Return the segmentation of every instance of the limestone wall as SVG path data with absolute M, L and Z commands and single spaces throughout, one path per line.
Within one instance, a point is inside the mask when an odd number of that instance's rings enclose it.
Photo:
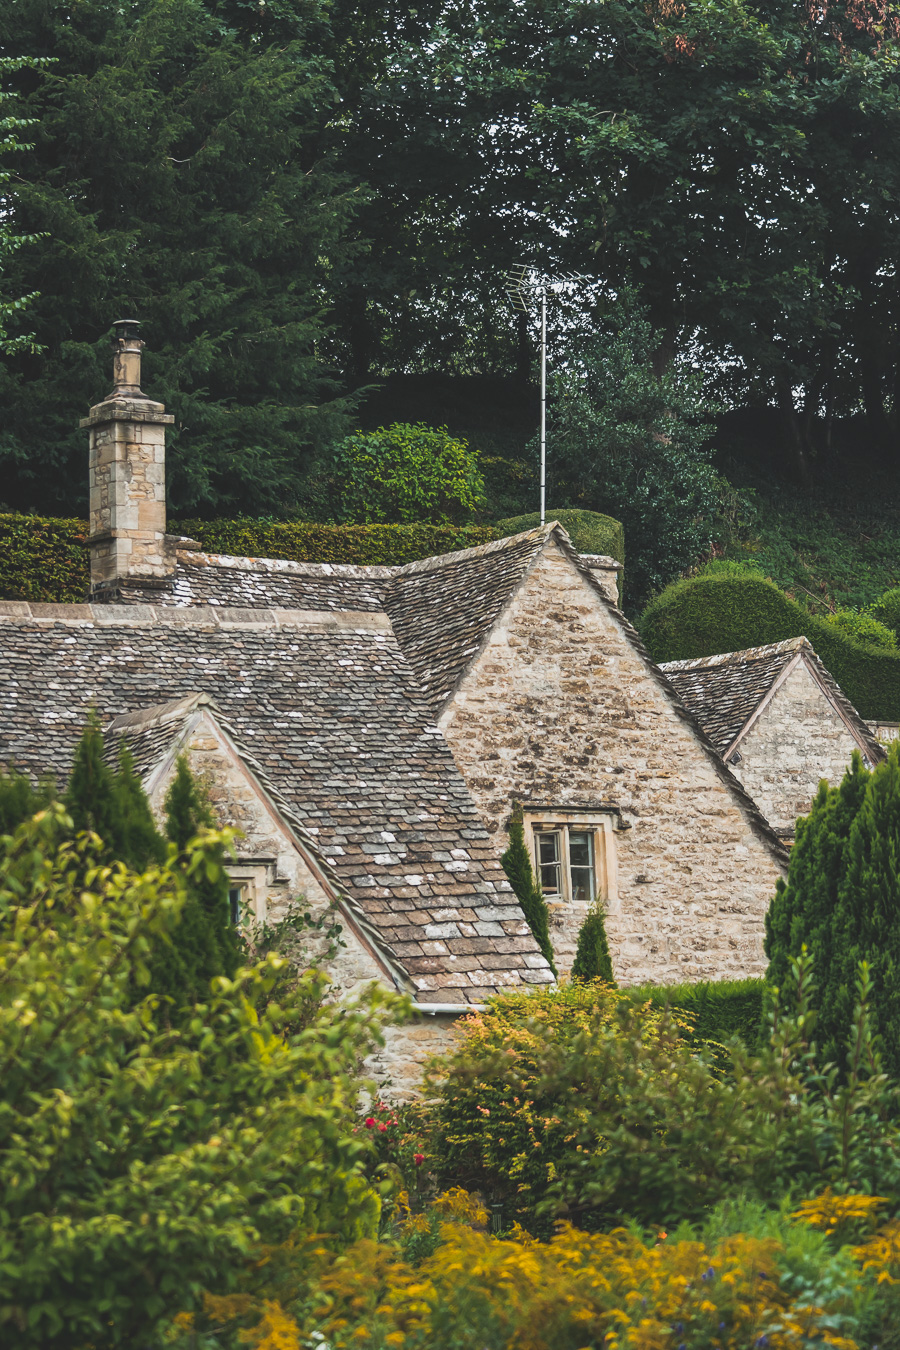
M 778 829 L 792 829 L 798 815 L 806 815 L 822 778 L 835 785 L 843 777 L 856 744 L 845 723 L 804 664 L 800 662 L 790 672 L 738 745 L 741 763 L 730 766 L 771 824 Z
M 607 928 L 617 977 L 624 983 L 746 976 L 764 971 L 764 916 L 782 866 L 655 680 L 614 616 L 551 539 L 447 707 L 440 724 L 488 826 L 503 847 L 511 800 L 517 797 L 559 805 L 609 803 L 619 806 L 626 829 L 615 833 L 618 899 L 608 915 Z M 552 937 L 561 970 L 569 968 L 584 911 L 570 905 L 552 915 Z

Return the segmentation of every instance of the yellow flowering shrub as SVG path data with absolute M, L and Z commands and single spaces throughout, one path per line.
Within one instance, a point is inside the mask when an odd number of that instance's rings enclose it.
M 660 1233 L 654 1239 L 624 1229 L 590 1234 L 565 1224 L 549 1242 L 538 1242 L 522 1230 L 501 1238 L 485 1231 L 490 1215 L 480 1200 L 456 1189 L 436 1201 L 441 1236 L 437 1250 L 416 1265 L 404 1258 L 402 1244 L 360 1240 L 339 1254 L 322 1246 L 304 1250 L 304 1274 L 291 1305 L 263 1298 L 243 1317 L 237 1300 L 208 1300 L 208 1323 L 220 1331 L 238 1328 L 234 1342 L 215 1338 L 215 1345 L 249 1346 L 253 1350 L 299 1350 L 318 1345 L 324 1350 L 452 1350 L 465 1346 L 505 1350 L 742 1350 L 799 1350 L 803 1347 L 829 1346 L 836 1350 L 859 1350 L 846 1330 L 841 1295 L 816 1298 L 784 1278 L 782 1247 L 776 1239 L 739 1234 L 708 1242 Z M 423 1217 L 410 1215 L 405 1222 L 415 1227 Z

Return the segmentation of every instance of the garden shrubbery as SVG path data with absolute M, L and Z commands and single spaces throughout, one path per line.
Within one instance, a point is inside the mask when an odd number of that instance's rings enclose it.
M 666 588 L 645 610 L 638 626 L 654 660 L 661 662 L 702 657 L 769 644 L 793 637 L 806 636 L 831 674 L 863 717 L 900 721 L 900 653 L 863 644 L 825 620 L 807 612 L 761 575 L 745 570 L 738 572 L 719 572 L 683 579 Z

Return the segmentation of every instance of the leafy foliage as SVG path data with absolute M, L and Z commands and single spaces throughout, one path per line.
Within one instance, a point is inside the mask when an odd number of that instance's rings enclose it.
M 551 496 L 596 510 L 605 510 L 621 521 L 628 540 L 629 590 L 639 602 L 684 570 L 709 549 L 713 522 L 718 502 L 717 478 L 711 466 L 706 445 L 712 431 L 711 410 L 705 401 L 699 377 L 686 367 L 671 363 L 661 375 L 654 371 L 652 357 L 658 338 L 644 317 L 629 310 L 627 298 L 616 318 L 578 346 L 556 378 L 556 398 L 550 409 L 549 428 Z
M 0 595 L 4 599 L 36 602 L 79 603 L 85 599 L 90 585 L 90 558 L 87 546 L 88 526 L 86 521 L 0 514 Z
M 612 963 L 605 928 L 604 911 L 599 901 L 595 901 L 591 906 L 579 930 L 575 955 L 571 970 L 571 979 L 576 980 L 601 980 L 611 985 L 615 984 Z
M 606 555 L 621 563 L 625 561 L 625 536 L 621 523 L 599 512 L 577 509 L 558 509 L 554 507 L 548 511 L 547 519 L 557 521 L 565 528 L 577 550 L 582 553 Z M 505 537 L 536 528 L 540 522 L 540 512 L 533 512 L 497 521 L 494 527 L 500 537 Z
M 838 609 L 826 617 L 826 621 L 849 635 L 858 643 L 896 651 L 898 645 L 896 633 L 892 629 L 877 618 L 871 611 L 858 611 L 846 609 Z
M 13 75 L 24 70 L 38 73 L 44 63 L 25 56 L 0 56 L 0 166 L 0 196 L 5 208 L 0 218 L 0 278 L 6 269 L 15 251 L 24 244 L 36 242 L 35 237 L 21 234 L 10 224 L 8 208 L 9 186 L 14 176 L 6 167 L 11 158 L 33 149 L 32 145 L 22 141 L 22 133 L 34 124 L 34 119 L 17 116 L 14 110 L 16 106 L 15 96 L 8 90 L 3 88 L 3 83 Z M 0 354 L 10 356 L 20 353 L 36 353 L 37 349 L 32 334 L 19 332 L 14 336 L 9 329 L 14 324 L 20 328 L 23 314 L 37 297 L 35 293 L 8 298 L 0 293 Z
M 524 821 L 521 803 L 515 803 L 509 820 L 509 844 L 500 860 L 534 938 L 555 975 L 556 970 L 552 945 L 549 934 L 549 915 L 541 888 L 534 876 L 530 854 L 525 840 Z
M 780 882 L 767 919 L 766 950 L 770 963 L 767 978 L 776 985 L 784 981 L 791 961 L 806 946 L 815 955 L 817 968 L 817 987 L 813 1002 L 818 1012 L 817 1034 L 824 1058 L 846 1065 L 845 1047 L 854 1007 L 856 971 L 861 960 L 868 964 L 873 986 L 873 1018 L 885 1063 L 895 1077 L 900 1069 L 900 922 L 896 902 L 896 858 L 900 843 L 900 744 L 893 744 L 886 761 L 870 772 L 862 766 L 858 753 L 840 785 L 834 788 L 822 783 L 809 816 L 800 822 L 786 882 Z
M 818 656 L 863 717 L 900 721 L 900 653 L 860 644 L 831 624 L 801 608 L 766 578 L 748 573 L 739 574 L 717 573 L 687 578 L 672 584 L 647 606 L 638 622 L 642 636 L 656 662 L 705 656 L 763 645 L 798 636 L 808 636 Z
M 744 980 L 700 981 L 675 985 L 656 985 L 630 986 L 622 990 L 624 996 L 636 1002 L 648 1001 L 656 1007 L 672 1009 L 677 1015 L 686 1041 L 703 1046 L 724 1046 L 737 1036 L 750 1051 L 756 1050 L 764 1040 L 766 983 L 761 979 L 748 978 Z
M 218 981 L 175 1030 L 163 1023 L 155 996 L 133 1006 L 133 988 L 147 985 L 155 945 L 173 935 L 187 899 L 185 879 L 204 872 L 218 841 L 193 842 L 180 866 L 167 863 L 136 872 L 109 861 L 94 835 L 72 836 L 72 823 L 54 806 L 24 824 L 0 846 L 0 1014 L 5 1063 L 0 1090 L 0 1191 L 4 1214 L 0 1292 L 4 1338 L 25 1349 L 55 1350 L 87 1343 L 99 1349 L 154 1342 L 178 1310 L 198 1307 L 203 1288 L 226 1296 L 267 1247 L 318 1232 L 327 1241 L 349 1241 L 375 1229 L 379 1202 L 361 1172 L 366 1142 L 352 1131 L 356 1065 L 378 1036 L 379 996 L 373 991 L 353 1007 L 324 1006 L 322 977 L 308 973 L 296 998 L 279 1007 L 269 996 L 281 968 L 277 956 Z M 306 1018 L 301 1031 L 283 1034 L 299 1008 Z
M 468 524 L 484 497 L 484 486 L 475 455 L 463 440 L 450 436 L 445 428 L 433 428 L 422 425 L 397 424 L 370 432 L 358 432 L 344 439 L 336 448 L 333 465 L 334 482 L 338 495 L 338 515 L 344 522 L 387 523 Z
M 896 637 L 900 631 L 900 587 L 892 587 L 885 591 L 879 599 L 869 606 L 868 613 L 874 618 L 886 626 Z
M 847 1044 L 848 1077 L 839 1082 L 836 1068 L 822 1069 L 811 1040 L 813 984 L 808 956 L 795 962 L 786 997 L 795 990 L 796 1010 L 791 1016 L 775 1006 L 770 1040 L 755 1054 L 733 1039 L 723 1060 L 720 1047 L 699 1044 L 680 1009 L 636 1001 L 601 984 L 573 984 L 528 995 L 506 996 L 464 1022 L 462 1042 L 435 1068 L 436 1119 L 428 1156 L 441 1184 L 465 1184 L 503 1204 L 506 1223 L 521 1222 L 532 1231 L 545 1231 L 560 1217 L 591 1229 L 627 1218 L 658 1225 L 696 1218 L 720 1201 L 739 1192 L 767 1203 L 788 1192 L 810 1194 L 828 1184 L 900 1197 L 900 1139 L 893 1119 L 898 1087 L 883 1076 L 872 1039 L 873 986 L 867 970 L 858 978 Z

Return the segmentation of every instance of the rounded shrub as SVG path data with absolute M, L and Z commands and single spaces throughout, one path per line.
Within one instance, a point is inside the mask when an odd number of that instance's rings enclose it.
M 623 525 L 619 521 L 607 515 L 589 510 L 564 508 L 547 509 L 546 518 L 548 522 L 558 521 L 568 533 L 574 546 L 580 553 L 607 555 L 621 563 L 625 562 L 625 542 Z M 540 523 L 540 515 L 537 511 L 497 521 L 494 527 L 498 537 L 506 537 L 536 528 Z
M 640 631 L 653 659 L 658 662 L 696 658 L 761 646 L 795 637 L 807 636 L 825 666 L 863 717 L 900 721 L 900 652 L 862 644 L 835 625 L 802 609 L 772 582 L 762 576 L 721 574 L 690 577 L 670 585 L 646 608 L 639 622 Z
M 891 630 L 896 636 L 900 636 L 900 587 L 894 587 L 885 591 L 881 597 L 868 608 L 867 613 Z

